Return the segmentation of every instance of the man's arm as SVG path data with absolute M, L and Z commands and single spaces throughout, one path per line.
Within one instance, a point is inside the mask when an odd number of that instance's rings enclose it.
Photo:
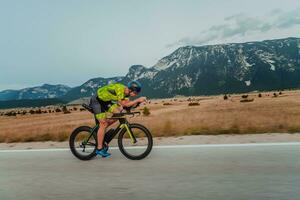
M 141 103 L 146 102 L 146 97 L 141 97 L 132 101 L 127 100 L 129 99 L 119 101 L 118 103 L 123 107 L 130 107 L 136 105 L 137 103 Z

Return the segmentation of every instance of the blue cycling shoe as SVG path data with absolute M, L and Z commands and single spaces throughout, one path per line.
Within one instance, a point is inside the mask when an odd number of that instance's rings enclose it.
M 109 148 L 110 147 L 106 145 L 106 146 L 103 147 L 103 149 L 107 152 Z
M 108 148 L 101 148 L 103 149 L 98 149 L 96 150 L 96 154 L 102 156 L 103 157 L 107 157 L 111 156 L 111 154 L 107 152 Z

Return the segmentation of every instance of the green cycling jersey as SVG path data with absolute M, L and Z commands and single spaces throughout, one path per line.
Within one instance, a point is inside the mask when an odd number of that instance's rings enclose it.
M 97 97 L 101 100 L 105 102 L 112 102 L 112 104 L 104 113 L 103 111 L 95 113 L 96 118 L 100 120 L 100 119 L 104 119 L 108 117 L 108 113 L 111 113 L 115 111 L 113 110 L 120 108 L 120 105 L 118 105 L 118 101 L 127 99 L 129 98 L 125 98 L 125 88 L 127 87 L 122 84 L 118 83 L 114 83 L 102 87 L 97 90 Z
M 127 87 L 122 84 L 118 83 L 114 83 L 102 87 L 97 90 L 97 95 L 100 100 L 105 101 L 119 101 L 125 99 L 125 88 Z

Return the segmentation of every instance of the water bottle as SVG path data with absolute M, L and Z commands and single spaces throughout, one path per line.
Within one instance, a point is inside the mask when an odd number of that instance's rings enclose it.
M 104 138 L 104 140 L 107 144 L 114 138 L 115 134 L 114 133 L 115 129 L 112 128 L 106 132 Z

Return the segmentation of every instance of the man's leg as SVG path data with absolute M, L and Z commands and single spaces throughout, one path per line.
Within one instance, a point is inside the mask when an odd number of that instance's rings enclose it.
M 103 149 L 103 143 L 104 137 L 106 130 L 106 128 L 110 126 L 112 124 L 118 120 L 114 119 L 107 119 L 105 118 L 101 119 L 97 118 L 99 119 L 100 126 L 98 130 L 97 138 L 98 142 L 97 151 Z M 117 112 L 119 111 L 118 109 L 114 109 L 113 112 Z
M 108 127 L 117 121 L 116 119 L 109 119 L 107 120 L 108 126 Z
M 100 126 L 98 130 L 98 135 L 97 133 L 98 137 L 98 147 L 96 148 L 100 149 L 103 148 L 103 142 L 106 130 L 107 126 L 108 127 L 117 121 L 118 120 L 112 119 L 102 119 L 104 120 L 99 120 L 100 122 Z
M 108 127 L 117 121 L 119 120 L 115 119 L 106 119 L 107 124 L 108 123 L 107 127 Z M 118 107 L 116 108 L 111 112 L 113 113 L 117 113 L 121 112 L 121 108 Z
M 98 144 L 97 149 L 102 149 L 103 147 L 103 141 L 105 133 L 106 128 L 110 125 L 109 124 L 106 119 L 101 119 L 100 122 L 100 127 L 99 127 L 97 136 Z
M 98 135 L 97 137 L 98 143 L 97 147 L 96 152 L 97 155 L 101 155 L 103 157 L 109 157 L 111 154 L 107 152 L 107 149 L 105 148 L 103 148 L 103 142 L 105 131 L 108 126 L 108 122 L 104 119 L 101 119 L 100 122 L 100 126 L 98 131 Z

